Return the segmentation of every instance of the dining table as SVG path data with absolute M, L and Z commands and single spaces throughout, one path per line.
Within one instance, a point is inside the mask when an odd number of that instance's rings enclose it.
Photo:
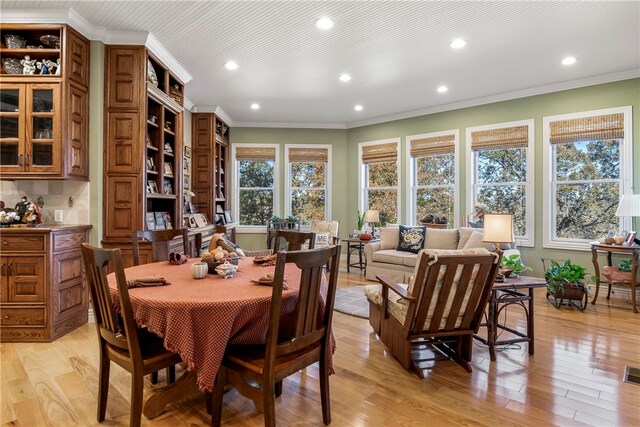
M 191 265 L 200 260 L 191 258 L 186 264 L 175 265 L 165 261 L 125 268 L 127 282 L 150 276 L 160 276 L 170 283 L 164 286 L 134 287 L 129 289 L 133 313 L 137 324 L 162 337 L 166 348 L 179 354 L 188 370 L 176 382 L 165 387 L 153 390 L 144 405 L 143 412 L 147 418 L 154 418 L 162 413 L 166 404 L 179 400 L 196 387 L 202 390 L 211 391 L 217 373 L 221 365 L 227 344 L 258 344 L 266 342 L 273 287 L 251 283 L 268 273 L 274 273 L 275 266 L 262 266 L 254 263 L 252 258 L 240 258 L 238 265 L 238 270 L 234 277 L 223 278 L 211 273 L 202 279 L 192 278 Z M 280 327 L 280 331 L 293 330 L 301 272 L 294 264 L 287 263 L 285 269 L 287 289 L 283 290 Z M 108 277 L 114 307 L 119 311 L 119 301 L 115 276 L 111 273 Z M 322 293 L 326 294 L 326 277 L 323 279 Z M 335 349 L 335 340 L 331 338 L 332 354 Z M 332 372 L 332 359 L 330 355 L 329 366 Z M 320 298 L 325 302 L 326 295 Z

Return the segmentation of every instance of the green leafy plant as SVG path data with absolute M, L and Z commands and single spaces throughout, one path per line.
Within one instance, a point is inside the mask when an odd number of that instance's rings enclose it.
M 521 257 L 517 254 L 513 254 L 508 257 L 503 257 L 502 262 L 504 267 L 512 270 L 514 274 L 520 274 L 525 271 L 532 271 L 532 268 L 524 265 L 521 261 Z
M 623 272 L 631 272 L 632 270 L 632 259 L 628 259 L 620 262 L 620 263 L 618 266 L 619 270 Z
M 366 221 L 365 220 L 365 212 L 360 212 L 358 209 L 357 218 L 357 224 L 358 230 L 362 230 Z
M 545 272 L 545 278 L 547 282 L 547 289 L 554 293 L 560 292 L 565 284 L 578 284 L 587 277 L 586 268 L 576 264 L 572 264 L 569 259 L 562 264 L 560 264 L 556 261 L 551 261 L 549 266 Z
M 296 216 L 290 215 L 286 217 L 286 221 L 291 222 L 298 222 L 298 218 Z

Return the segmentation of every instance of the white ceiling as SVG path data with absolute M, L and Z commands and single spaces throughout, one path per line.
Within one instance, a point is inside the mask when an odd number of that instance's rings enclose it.
M 149 31 L 194 78 L 186 87 L 186 95 L 197 107 L 219 105 L 238 126 L 262 124 L 295 126 L 348 127 L 495 100 L 504 99 L 640 75 L 640 2 L 509 1 L 503 2 L 459 1 L 61 1 L 18 1 L 2 0 L 1 9 L 71 8 L 94 26 L 116 31 Z M 336 23 L 332 30 L 323 31 L 315 27 L 315 20 L 327 15 Z M 447 44 L 457 36 L 468 40 L 467 47 L 454 51 Z M 577 56 L 578 62 L 569 68 L 559 62 L 567 55 Z M 224 62 L 235 60 L 241 67 L 233 72 L 225 69 Z M 337 79 L 344 71 L 352 76 L 351 82 L 343 83 Z M 436 92 L 438 85 L 446 85 L 451 89 L 443 95 Z M 262 106 L 257 112 L 249 108 L 254 101 Z M 363 104 L 363 111 L 354 111 L 355 104 Z

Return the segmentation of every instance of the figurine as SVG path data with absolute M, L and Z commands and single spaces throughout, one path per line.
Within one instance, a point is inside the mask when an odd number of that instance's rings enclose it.
M 37 62 L 37 68 L 41 70 L 41 74 L 45 75 L 49 74 L 53 74 L 53 69 L 58 65 L 54 62 L 50 60 L 43 59 L 41 62 Z
M 469 225 L 474 228 L 483 228 L 484 224 L 484 216 L 488 209 L 486 205 L 482 203 L 477 203 L 474 208 L 474 217 L 475 221 L 469 221 Z
M 29 205 L 28 198 L 25 194 L 23 197 L 22 195 L 21 201 L 16 204 L 15 206 L 15 210 L 18 214 L 21 218 L 22 217 L 27 213 L 28 205 Z
M 61 61 L 59 57 L 56 62 L 56 70 L 55 75 L 61 75 Z
M 31 60 L 30 56 L 29 55 L 25 55 L 24 59 L 20 60 L 20 62 L 23 66 L 23 74 L 27 74 L 31 75 L 35 74 L 36 68 L 36 60 Z

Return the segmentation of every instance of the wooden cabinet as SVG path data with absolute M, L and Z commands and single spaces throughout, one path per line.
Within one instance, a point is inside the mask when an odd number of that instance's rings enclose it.
M 229 138 L 230 130 L 227 124 L 214 114 L 208 113 L 195 113 L 193 117 L 193 126 L 192 133 L 193 137 L 192 190 L 195 194 L 193 200 L 198 206 L 199 211 L 205 214 L 210 221 L 215 222 L 215 214 L 220 214 L 229 208 L 227 201 L 228 189 Z
M 3 61 L 10 61 L 20 70 L 20 61 L 27 55 L 38 64 L 34 74 L 7 74 L 8 67 L 4 65 L 0 90 L 0 173 L 3 179 L 42 178 L 52 179 L 65 178 L 88 179 L 88 86 L 89 42 L 67 25 L 3 24 L 0 26 L 3 36 L 12 35 L 16 40 L 24 39 L 25 48 L 0 48 Z M 44 40 L 49 44 L 44 48 L 37 48 Z
M 51 341 L 86 323 L 88 316 L 88 295 L 83 273 L 80 244 L 87 241 L 89 225 L 51 227 L 47 228 L 0 228 L 0 244 L 1 250 L 0 262 L 0 341 L 5 342 L 30 341 Z
M 106 46 L 105 59 L 105 99 L 104 188 L 105 192 L 104 209 L 104 247 L 122 247 L 126 265 L 131 265 L 131 235 L 133 231 L 182 227 L 182 208 L 183 94 L 183 84 L 143 46 L 119 46 Z

